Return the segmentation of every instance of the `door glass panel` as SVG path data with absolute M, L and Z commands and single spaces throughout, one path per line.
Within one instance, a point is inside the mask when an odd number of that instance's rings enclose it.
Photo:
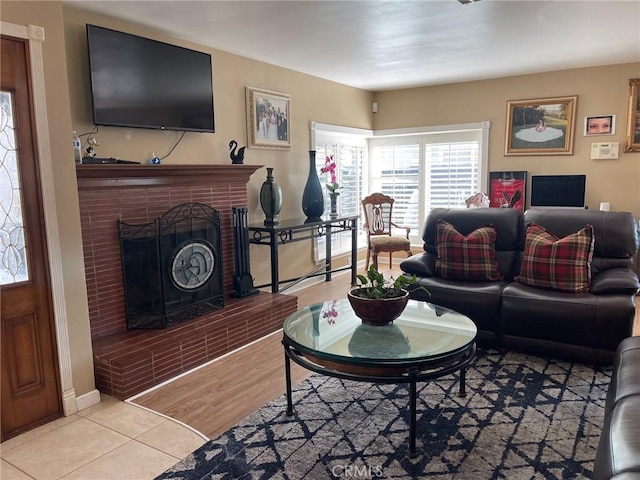
M 26 254 L 20 182 L 18 169 L 13 106 L 13 96 L 10 92 L 2 91 L 0 95 L 1 114 L 0 119 L 0 284 L 5 285 L 25 281 L 29 279 Z

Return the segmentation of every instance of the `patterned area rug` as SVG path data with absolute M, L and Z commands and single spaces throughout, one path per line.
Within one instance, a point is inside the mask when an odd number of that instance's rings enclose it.
M 286 396 L 275 400 L 248 417 L 217 439 L 207 443 L 157 478 L 186 480 L 205 479 L 304 479 L 315 480 L 339 478 L 438 479 L 567 479 L 590 478 L 603 419 L 604 403 L 612 369 L 530 356 L 517 353 L 478 349 L 478 357 L 467 372 L 467 397 L 458 397 L 458 376 L 451 376 L 418 385 L 417 458 L 408 458 L 408 385 L 377 385 L 313 375 L 294 389 L 294 417 L 286 417 Z

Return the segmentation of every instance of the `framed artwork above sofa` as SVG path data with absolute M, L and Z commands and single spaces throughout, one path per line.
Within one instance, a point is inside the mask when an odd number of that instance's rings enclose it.
M 505 143 L 505 155 L 546 155 L 573 154 L 573 146 L 574 130 L 577 96 L 561 97 L 511 101 L 507 102 L 506 136 Z

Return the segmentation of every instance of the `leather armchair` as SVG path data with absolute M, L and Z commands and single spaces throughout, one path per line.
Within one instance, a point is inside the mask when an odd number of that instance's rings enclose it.
M 611 382 L 608 389 L 605 407 L 605 418 L 594 464 L 594 480 L 613 479 L 617 480 L 640 479 L 640 337 L 629 337 L 620 344 L 616 353 Z

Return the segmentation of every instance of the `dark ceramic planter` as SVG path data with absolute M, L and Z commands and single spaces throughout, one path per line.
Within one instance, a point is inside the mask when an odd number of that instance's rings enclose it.
M 409 299 L 409 293 L 405 291 L 403 296 L 385 299 L 371 299 L 359 296 L 358 292 L 364 289 L 356 288 L 348 292 L 348 299 L 356 316 L 360 318 L 364 324 L 377 326 L 389 324 L 401 315 L 405 308 Z

